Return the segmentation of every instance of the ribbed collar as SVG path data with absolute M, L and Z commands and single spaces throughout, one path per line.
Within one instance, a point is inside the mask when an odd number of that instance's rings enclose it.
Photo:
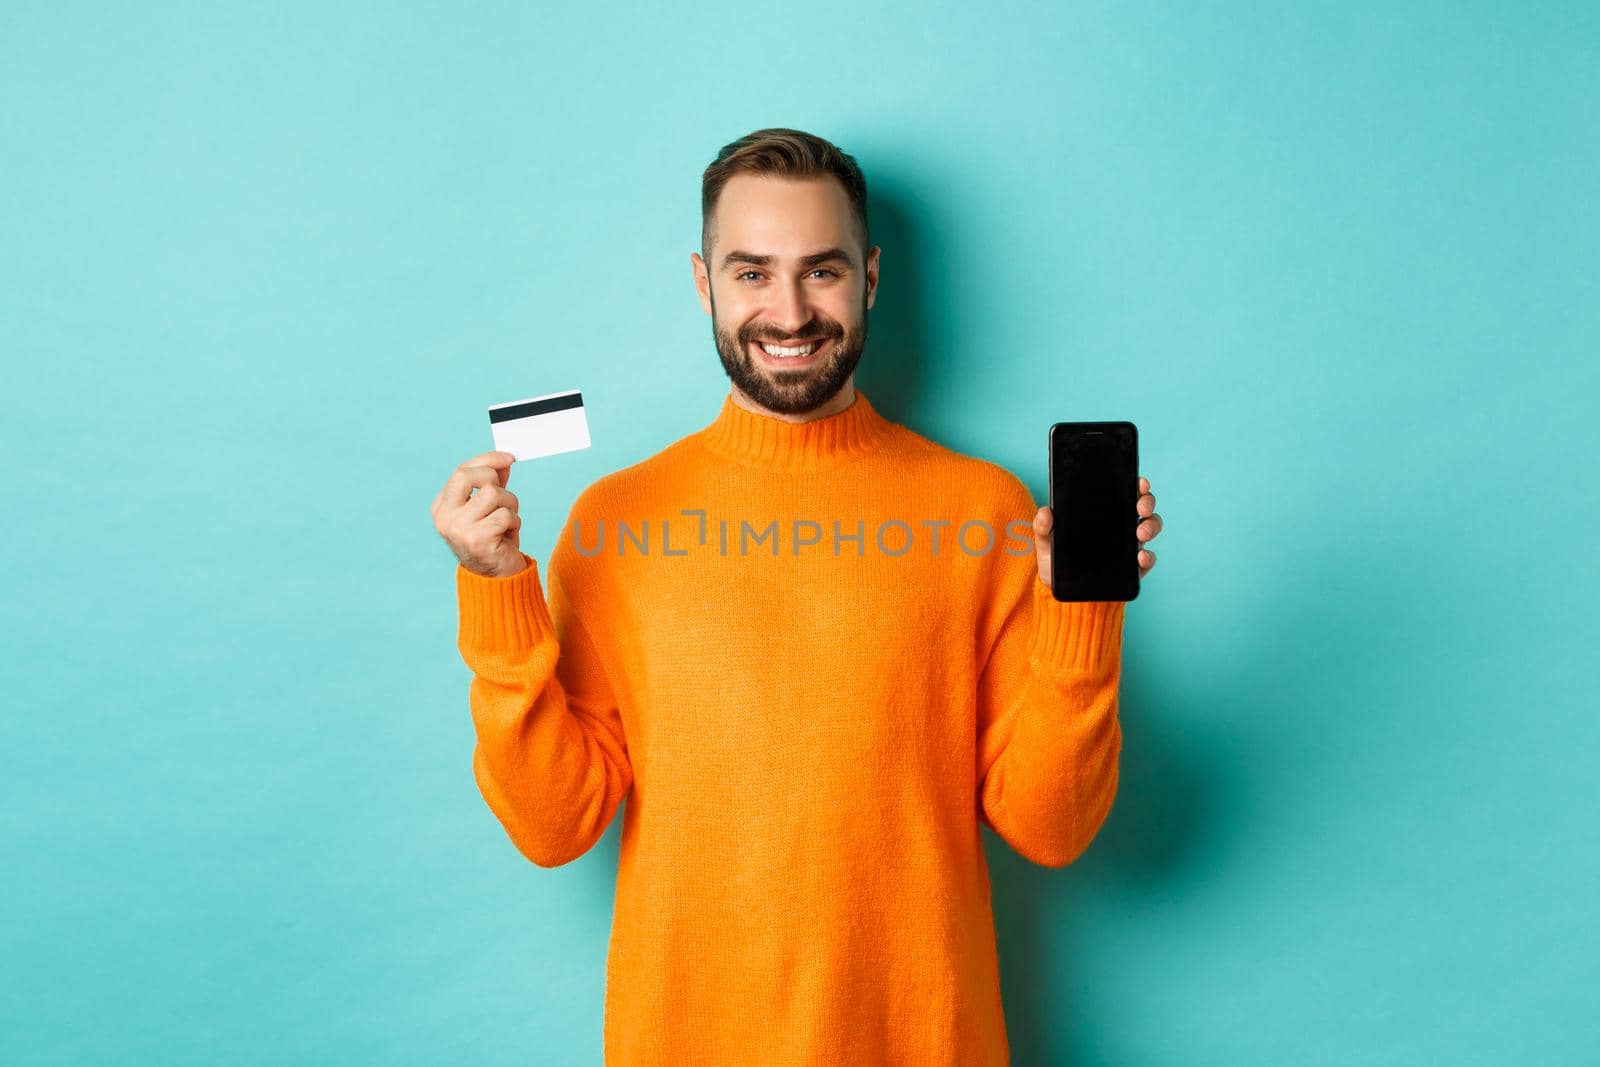
M 879 449 L 896 425 L 876 411 L 863 391 L 856 387 L 852 404 L 841 412 L 804 422 L 792 422 L 747 410 L 736 402 L 730 389 L 716 418 L 698 433 L 703 444 L 718 455 L 752 466 L 775 470 L 815 470 L 849 462 Z

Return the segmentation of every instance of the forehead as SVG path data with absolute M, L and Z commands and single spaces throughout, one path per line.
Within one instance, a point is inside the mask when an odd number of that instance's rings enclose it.
M 802 180 L 738 173 L 724 185 L 715 208 L 716 252 L 737 248 L 787 259 L 830 246 L 852 247 L 854 227 L 849 200 L 840 182 L 830 176 Z

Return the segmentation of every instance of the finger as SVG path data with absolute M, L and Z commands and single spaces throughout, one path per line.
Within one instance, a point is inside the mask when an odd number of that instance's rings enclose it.
M 519 526 L 518 514 L 510 509 L 502 507 L 496 509 L 482 520 L 485 525 L 491 529 L 502 533 Z
M 1153 514 L 1138 525 L 1136 532 L 1139 539 L 1143 541 L 1150 541 L 1161 532 L 1163 525 L 1159 515 Z
M 1053 510 L 1047 506 L 1036 513 L 1034 524 L 1034 551 L 1039 579 L 1047 585 L 1052 584 L 1052 544 Z
M 445 502 L 457 507 L 465 505 L 474 485 L 486 485 L 482 478 L 483 472 L 490 472 L 494 479 L 494 484 L 503 486 L 510 481 L 510 467 L 518 459 L 505 451 L 495 451 L 476 456 L 458 467 L 445 483 Z
M 1140 494 L 1148 493 L 1150 490 L 1150 483 L 1147 477 L 1141 476 L 1139 478 L 1139 490 Z
M 510 463 L 514 461 L 510 453 L 497 451 L 483 454 L 464 463 L 453 472 L 447 481 L 442 495 L 446 504 L 458 507 L 466 502 L 474 487 L 486 487 L 490 485 L 503 487 L 508 483 Z
M 1139 514 L 1143 516 L 1148 516 L 1154 513 L 1156 502 L 1156 497 L 1152 494 L 1146 493 L 1138 498 L 1136 505 L 1136 509 Z
M 472 519 L 480 518 L 504 502 L 497 497 L 503 488 L 496 473 L 491 467 L 468 467 L 461 472 L 469 498 L 461 500 L 456 510 Z
M 481 488 L 461 509 L 461 513 L 466 517 L 467 521 L 474 521 L 503 507 L 515 512 L 519 510 L 519 501 L 513 492 L 497 485 L 490 485 Z
M 1155 564 L 1156 557 L 1154 552 L 1149 550 L 1141 550 L 1138 554 L 1138 560 L 1141 572 L 1141 578 L 1152 569 Z
M 494 450 L 475 456 L 461 464 L 462 467 L 475 466 L 487 466 L 501 470 L 503 475 L 502 484 L 509 475 L 509 469 L 516 459 L 512 452 L 501 450 Z

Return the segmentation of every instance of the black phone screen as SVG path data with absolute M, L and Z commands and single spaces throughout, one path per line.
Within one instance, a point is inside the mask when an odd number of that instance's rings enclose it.
M 1138 472 L 1136 427 L 1130 421 L 1062 422 L 1052 425 L 1049 436 L 1050 470 L 1050 502 L 1053 518 L 1052 543 L 1052 594 L 1057 601 L 1129 601 L 1138 597 L 1139 583 L 1137 526 Z

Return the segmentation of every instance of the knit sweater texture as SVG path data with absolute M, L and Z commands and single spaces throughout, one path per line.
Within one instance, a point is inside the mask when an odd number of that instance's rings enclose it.
M 519 574 L 491 579 L 458 566 L 459 649 L 469 669 L 475 783 L 517 850 L 541 868 L 565 864 L 588 852 L 622 809 L 618 872 L 606 970 L 603 1046 L 607 1067 L 686 1065 L 985 1067 L 1009 1063 L 983 824 L 1024 857 L 1047 868 L 1067 866 L 1087 848 L 1114 803 L 1121 741 L 1118 708 L 1123 602 L 1056 602 L 1038 574 L 1030 526 L 1037 507 L 1023 482 L 1000 465 L 946 448 L 881 415 L 858 388 L 848 409 L 800 424 L 749 411 L 726 396 L 714 421 L 638 463 L 598 479 L 575 500 L 542 576 L 534 556 Z

